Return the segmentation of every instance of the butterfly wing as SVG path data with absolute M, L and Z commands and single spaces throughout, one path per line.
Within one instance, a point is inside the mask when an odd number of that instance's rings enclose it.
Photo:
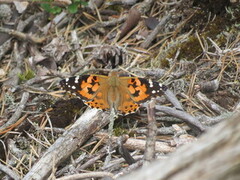
M 123 89 L 125 88 L 120 88 L 120 89 L 122 93 L 121 101 L 120 102 L 118 106 L 118 110 L 121 114 L 125 115 L 136 112 L 138 110 L 139 106 L 139 104 L 135 102 L 134 101 L 131 97 L 129 93 L 126 89 L 127 88 Z
M 154 96 L 161 96 L 167 88 L 163 85 L 157 82 L 153 82 L 153 81 L 142 78 L 134 77 L 119 77 L 114 74 L 110 76 L 92 75 L 87 75 L 71 77 L 63 80 L 60 83 L 63 89 L 67 90 L 81 98 L 84 102 L 84 103 L 93 108 L 96 108 L 109 111 L 110 107 L 109 103 L 111 104 L 111 108 L 116 108 L 117 111 L 125 115 L 130 113 L 134 113 L 139 107 L 139 104 L 144 102 L 148 100 Z M 109 92 L 114 92 L 113 89 L 117 90 L 115 91 L 118 95 L 113 94 L 109 95 Z
M 88 75 L 84 75 L 82 76 L 78 76 L 67 78 L 63 80 L 60 81 L 60 84 L 63 89 L 81 98 L 85 104 L 93 108 L 97 108 L 100 109 L 105 110 L 109 108 L 109 106 L 106 100 L 106 96 L 105 93 L 103 93 L 101 89 L 104 85 L 107 78 L 107 76 Z M 100 84 L 104 84 L 101 87 Z
M 147 101 L 152 97 L 156 96 L 160 96 L 164 93 L 162 92 L 167 90 L 167 87 L 161 84 L 162 83 L 154 82 L 154 81 L 142 78 L 134 77 L 120 77 L 120 82 L 122 83 L 120 87 L 122 87 L 121 92 L 123 92 L 123 94 L 121 102 L 119 106 L 118 110 L 124 114 L 134 113 L 139 107 L 139 104 Z
M 160 83 L 152 81 L 151 79 L 147 79 L 143 78 L 131 77 L 133 78 L 128 79 L 127 86 L 127 88 L 130 94 L 133 101 L 140 103 L 145 102 L 151 98 L 152 97 L 160 96 L 163 95 L 163 91 L 166 91 L 167 89 L 168 88 L 164 85 Z

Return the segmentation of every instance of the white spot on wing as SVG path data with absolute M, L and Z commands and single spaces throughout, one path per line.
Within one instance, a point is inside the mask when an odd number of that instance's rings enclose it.
M 74 83 L 75 81 L 76 85 L 79 81 L 79 76 L 76 76 L 75 79 Z
M 155 94 L 157 92 L 154 90 L 152 90 L 152 93 Z
M 151 87 L 153 87 L 153 83 L 151 79 L 149 79 L 149 87 L 153 88 Z
M 65 79 L 66 85 L 69 80 L 69 78 L 67 78 Z
M 76 89 L 76 87 L 74 86 L 72 86 L 72 89 Z

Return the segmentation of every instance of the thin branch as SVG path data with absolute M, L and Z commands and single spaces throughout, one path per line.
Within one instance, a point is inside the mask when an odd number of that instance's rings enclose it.
M 41 37 L 41 38 L 31 35 L 23 33 L 19 31 L 14 30 L 6 28 L 0 27 L 0 32 L 6 33 L 22 40 L 29 41 L 33 43 L 39 44 L 43 43 L 46 39 L 46 37 Z
M 108 172 L 89 172 L 91 173 L 87 173 L 77 174 L 71 175 L 56 179 L 57 180 L 75 180 L 89 178 L 102 178 L 106 177 L 104 178 L 108 177 L 109 180 L 113 180 L 114 179 L 113 177 L 114 175 L 112 173 Z
M 146 165 L 154 159 L 155 159 L 155 150 L 156 134 L 157 130 L 155 114 L 155 100 L 152 100 L 148 105 L 148 109 L 147 107 L 148 113 L 148 133 L 146 141 L 146 148 L 144 156 L 144 161 L 145 159 L 144 165 Z
M 171 16 L 169 13 L 168 15 L 164 16 L 156 27 L 148 37 L 141 45 L 141 47 L 145 49 L 149 47 L 152 42 L 160 32 L 164 29 L 164 25 L 166 24 L 168 20 Z
M 199 119 L 183 111 L 177 110 L 175 108 L 171 108 L 169 107 L 156 105 L 156 109 L 160 111 L 173 116 L 183 120 L 185 122 L 198 134 L 199 134 L 203 133 L 206 129 L 206 126 L 202 125 L 198 120 Z
M 16 173 L 6 166 L 4 166 L 4 165 L 0 163 L 0 171 L 4 172 L 6 174 L 15 180 L 20 180 L 20 178 Z

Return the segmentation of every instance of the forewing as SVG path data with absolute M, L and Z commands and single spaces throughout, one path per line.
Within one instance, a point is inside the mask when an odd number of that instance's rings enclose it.
M 164 85 L 160 83 L 152 81 L 151 79 L 140 78 L 136 77 L 132 77 L 127 80 L 127 88 L 131 98 L 134 102 L 141 103 L 146 101 L 150 99 L 151 97 L 160 96 L 163 94 L 164 93 L 162 92 L 167 90 L 167 87 Z
M 100 77 L 93 75 L 84 75 L 82 76 L 76 76 L 68 78 L 65 79 L 60 81 L 60 84 L 63 89 L 78 96 L 82 99 L 86 101 L 88 100 L 92 100 L 95 96 L 99 89 L 100 85 Z
M 102 92 L 101 87 L 106 87 L 106 83 L 105 82 L 107 78 L 107 76 L 89 75 L 84 75 L 82 76 L 77 76 L 68 78 L 60 81 L 60 84 L 63 89 L 81 98 L 85 104 L 91 107 L 91 108 L 95 108 L 105 110 L 109 109 L 109 106 L 106 100 L 106 95 L 107 91 Z M 102 84 L 102 86 L 99 85 Z

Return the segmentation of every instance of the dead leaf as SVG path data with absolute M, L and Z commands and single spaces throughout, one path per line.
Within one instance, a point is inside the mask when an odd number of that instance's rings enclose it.
M 153 30 L 159 23 L 159 21 L 154 17 L 150 17 L 146 19 L 145 20 L 145 24 L 149 29 Z
M 17 1 L 13 1 L 14 5 L 15 5 L 16 9 L 18 12 L 18 13 L 22 14 L 27 8 L 29 4 L 27 1 L 20 1 L 22 2 Z
M 130 31 L 137 25 L 141 18 L 141 14 L 137 8 L 132 8 L 129 12 L 129 13 L 128 17 L 126 21 L 122 27 L 122 30 L 119 37 L 119 41 L 121 39 Z

